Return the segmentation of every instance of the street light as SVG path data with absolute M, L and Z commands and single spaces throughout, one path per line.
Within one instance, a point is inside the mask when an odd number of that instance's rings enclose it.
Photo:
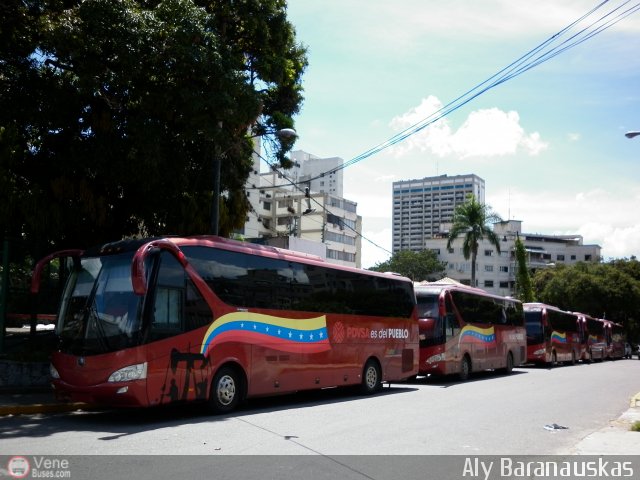
M 214 151 L 213 166 L 213 193 L 211 219 L 211 234 L 216 236 L 219 235 L 219 217 L 220 195 L 221 159 L 225 152 L 220 152 L 217 146 Z M 297 133 L 294 129 L 288 128 L 283 128 L 272 133 L 282 141 L 292 141 L 297 137 Z M 222 131 L 222 122 L 219 122 L 218 126 L 220 131 Z
M 630 131 L 625 133 L 625 136 L 630 139 L 640 135 L 640 131 Z

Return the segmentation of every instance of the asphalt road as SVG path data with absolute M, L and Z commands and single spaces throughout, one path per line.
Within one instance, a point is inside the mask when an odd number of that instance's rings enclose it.
M 630 397 L 640 391 L 640 362 L 636 360 L 617 361 L 552 369 L 532 368 L 515 369 L 512 375 L 481 374 L 466 382 L 420 379 L 414 384 L 395 384 L 375 396 L 361 397 L 344 390 L 328 390 L 252 401 L 232 415 L 212 416 L 195 407 L 152 410 L 85 412 L 31 415 L 0 418 L 0 455 L 323 455 L 491 455 L 568 454 L 577 442 L 626 410 Z M 567 429 L 550 430 L 543 428 L 554 423 Z

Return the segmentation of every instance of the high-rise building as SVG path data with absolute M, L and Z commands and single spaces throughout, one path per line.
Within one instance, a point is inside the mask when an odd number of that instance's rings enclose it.
M 473 195 L 480 203 L 484 203 L 485 193 L 485 184 L 483 179 L 473 174 L 452 176 L 444 175 L 419 179 L 398 181 L 393 183 L 393 241 L 392 248 L 394 253 L 403 250 L 421 251 L 426 248 L 426 240 L 440 237 L 444 231 L 448 232 L 456 206 L 463 203 L 469 195 Z
M 337 157 L 323 159 L 302 151 L 295 151 L 291 156 L 295 166 L 287 171 L 272 170 L 258 175 L 259 163 L 254 158 L 254 174 L 250 175 L 247 193 L 252 209 L 246 224 L 244 233 L 245 237 L 257 239 L 261 242 L 318 255 L 333 263 L 357 267 L 361 267 L 361 242 L 362 218 L 357 213 L 357 203 L 343 198 L 342 159 Z

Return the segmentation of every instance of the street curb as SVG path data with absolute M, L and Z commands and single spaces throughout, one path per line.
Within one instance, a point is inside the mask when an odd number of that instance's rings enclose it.
M 0 416 L 29 414 L 46 413 L 56 413 L 73 411 L 78 410 L 91 410 L 93 406 L 83 403 L 57 403 L 53 404 L 41 404 L 19 405 L 6 405 L 0 406 Z

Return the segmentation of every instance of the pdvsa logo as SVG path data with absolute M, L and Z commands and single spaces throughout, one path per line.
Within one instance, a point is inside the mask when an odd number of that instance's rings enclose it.
M 7 469 L 9 473 L 13 478 L 26 478 L 30 471 L 30 465 L 28 461 L 25 457 L 19 456 L 15 456 L 10 458 L 8 462 Z

